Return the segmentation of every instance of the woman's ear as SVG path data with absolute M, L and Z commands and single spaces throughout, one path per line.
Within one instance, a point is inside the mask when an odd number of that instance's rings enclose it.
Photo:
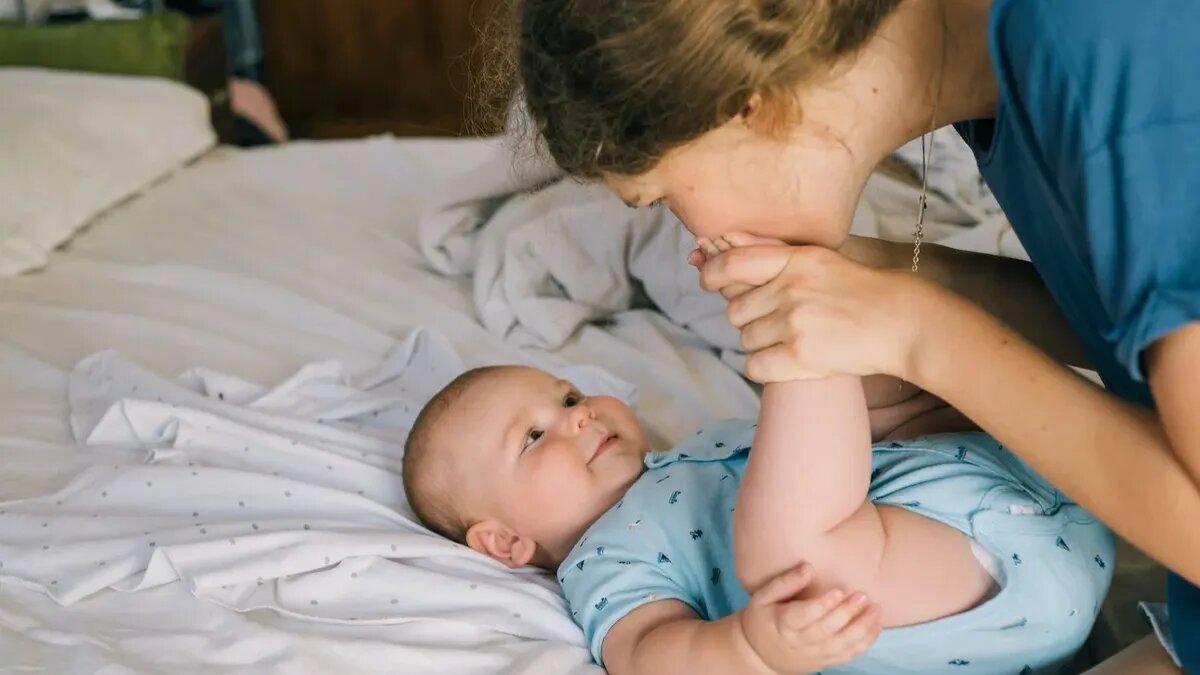
M 742 120 L 749 122 L 762 110 L 763 102 L 763 97 L 761 93 L 755 92 L 749 99 L 743 107 L 739 115 Z
M 484 520 L 470 527 L 466 534 L 466 543 L 472 549 L 514 569 L 530 564 L 538 549 L 536 542 L 515 532 L 496 520 Z

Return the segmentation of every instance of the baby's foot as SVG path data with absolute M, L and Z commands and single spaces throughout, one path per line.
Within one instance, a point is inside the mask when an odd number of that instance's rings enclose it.
M 697 248 L 689 254 L 688 262 L 699 268 L 715 257 L 734 248 L 754 246 L 774 246 L 787 245 L 784 241 L 738 232 L 732 232 L 712 240 L 705 238 L 696 239 Z M 723 288 L 719 291 L 726 300 L 731 300 L 754 288 L 745 284 L 734 284 Z
M 709 260 L 733 248 L 753 246 L 778 245 L 787 245 L 784 241 L 738 232 L 733 232 L 714 239 L 702 238 L 696 238 L 696 247 L 688 256 L 688 263 L 696 267 L 700 267 Z
M 696 248 L 689 253 L 687 260 L 689 264 L 700 269 L 709 260 L 719 254 L 719 252 L 710 240 L 702 237 L 695 238 Z

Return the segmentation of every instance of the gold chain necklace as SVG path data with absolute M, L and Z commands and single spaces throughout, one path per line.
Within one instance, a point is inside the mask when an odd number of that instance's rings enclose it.
M 937 88 L 935 93 L 927 142 L 926 136 L 922 134 L 921 188 L 918 203 L 916 222 L 914 233 L 914 246 L 911 271 L 915 273 L 919 270 L 921 246 L 924 235 L 923 226 L 924 218 L 927 207 L 927 191 L 929 166 L 933 152 L 934 138 L 937 126 L 937 114 L 944 77 L 945 59 L 945 30 L 943 26 L 941 55 L 942 57 Z
M 932 153 L 936 119 L 936 104 L 935 113 L 928 136 L 928 149 L 925 135 L 922 135 L 922 173 L 921 188 L 918 203 L 916 222 L 914 233 L 914 244 L 911 271 L 915 273 L 919 269 L 921 246 L 924 234 L 923 229 L 923 223 L 927 205 L 927 190 L 929 163 Z

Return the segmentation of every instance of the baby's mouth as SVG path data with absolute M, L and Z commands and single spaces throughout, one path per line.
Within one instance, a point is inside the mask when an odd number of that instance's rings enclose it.
M 607 451 L 616 447 L 616 442 L 619 436 L 615 433 L 611 433 L 601 442 L 592 456 L 588 461 L 589 464 Z

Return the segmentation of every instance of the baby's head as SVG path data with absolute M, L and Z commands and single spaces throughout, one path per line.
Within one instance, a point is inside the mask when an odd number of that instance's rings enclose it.
M 517 366 L 496 366 L 471 370 L 461 375 L 434 396 L 417 417 L 406 444 L 403 466 L 404 485 L 410 504 L 422 522 L 432 530 L 512 567 L 533 564 L 553 570 L 593 521 L 618 502 L 644 469 L 646 435 L 631 409 L 617 398 L 585 396 L 571 384 L 537 369 Z

